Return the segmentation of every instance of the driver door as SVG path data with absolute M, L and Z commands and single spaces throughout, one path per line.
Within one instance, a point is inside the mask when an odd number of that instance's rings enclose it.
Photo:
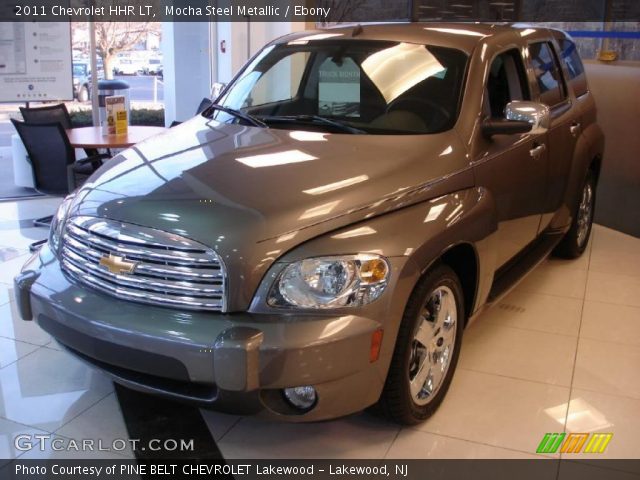
M 497 267 L 502 266 L 521 251 L 536 238 L 545 203 L 548 162 L 547 133 L 526 134 L 494 135 L 490 140 L 479 135 L 479 146 L 475 160 L 474 169 L 478 185 L 487 188 L 495 198 L 497 214 L 498 235 Z M 504 118 L 504 109 L 509 102 L 516 100 L 531 100 L 531 94 L 522 57 L 518 49 L 512 49 L 495 56 L 485 81 L 484 110 L 485 118 Z

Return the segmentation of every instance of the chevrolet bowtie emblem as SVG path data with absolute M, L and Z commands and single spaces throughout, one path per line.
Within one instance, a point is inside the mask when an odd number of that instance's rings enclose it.
M 132 273 L 136 265 L 136 262 L 129 262 L 123 257 L 118 256 L 110 254 L 102 257 L 99 262 L 100 266 L 107 269 L 110 273 L 117 274 L 127 274 Z

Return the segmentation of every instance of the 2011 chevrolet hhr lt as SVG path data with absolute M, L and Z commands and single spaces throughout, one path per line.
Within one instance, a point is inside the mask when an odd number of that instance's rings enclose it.
M 443 400 L 454 374 L 465 326 L 504 294 L 552 251 L 565 257 L 578 257 L 589 239 L 604 142 L 582 64 L 572 40 L 564 32 L 544 28 L 472 24 L 391 24 L 355 26 L 292 34 L 273 41 L 251 59 L 208 110 L 190 120 L 117 155 L 63 202 L 54 218 L 48 244 L 29 260 L 14 283 L 22 318 L 35 321 L 69 351 L 133 389 L 234 412 L 255 413 L 293 421 L 319 420 L 345 415 L 373 405 L 399 423 L 416 423 L 429 417 Z

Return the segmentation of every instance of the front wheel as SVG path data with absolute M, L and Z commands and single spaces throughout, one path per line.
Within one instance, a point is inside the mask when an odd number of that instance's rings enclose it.
M 572 259 L 581 256 L 585 250 L 588 243 L 592 227 L 595 206 L 596 194 L 596 178 L 593 171 L 589 171 L 585 180 L 580 196 L 580 200 L 575 211 L 571 226 L 565 236 L 558 245 L 554 251 L 555 256 Z
M 439 265 L 427 273 L 419 282 L 410 298 L 401 323 L 392 360 L 384 388 L 377 408 L 398 423 L 409 425 L 424 421 L 434 413 L 444 398 L 451 382 L 458 359 L 465 319 L 464 300 L 459 279 L 452 269 L 444 265 Z

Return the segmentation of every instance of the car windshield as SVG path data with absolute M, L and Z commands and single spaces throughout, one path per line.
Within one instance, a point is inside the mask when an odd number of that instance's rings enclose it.
M 346 133 L 399 134 L 420 134 L 441 132 L 450 129 L 456 120 L 468 55 L 456 49 L 401 42 L 333 39 L 313 40 L 312 36 L 282 44 L 268 46 L 260 52 L 225 91 L 218 104 L 230 110 L 239 111 L 267 124 L 270 128 L 300 129 L 302 124 L 306 128 Z M 220 110 L 208 110 L 204 114 L 225 122 L 243 122 L 242 117 Z

